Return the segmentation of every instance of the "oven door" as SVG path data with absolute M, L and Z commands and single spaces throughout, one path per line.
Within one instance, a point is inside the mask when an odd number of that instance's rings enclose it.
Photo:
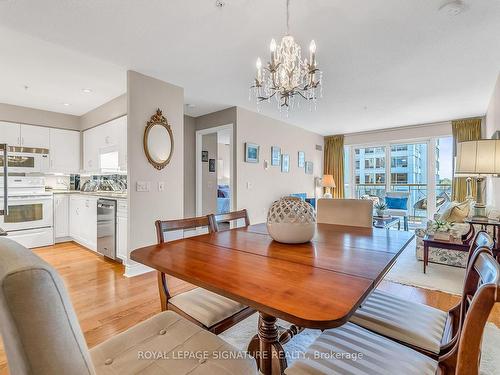
M 48 154 L 44 153 L 11 152 L 9 152 L 8 157 L 8 163 L 9 173 L 41 173 L 47 171 L 49 166 L 49 161 Z M 0 167 L 3 167 L 3 157 L 0 160 Z
M 4 216 L 0 216 L 0 227 L 8 232 L 21 230 L 51 227 L 53 226 L 53 210 L 52 195 L 39 195 L 35 196 L 8 196 L 8 214 Z M 3 199 L 0 205 L 0 209 L 3 209 Z

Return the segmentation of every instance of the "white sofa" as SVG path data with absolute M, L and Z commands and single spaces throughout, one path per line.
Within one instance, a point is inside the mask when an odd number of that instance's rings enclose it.
M 435 263 L 461 267 L 466 268 L 468 253 L 461 251 L 429 247 L 429 261 Z M 420 229 L 416 229 L 415 233 L 416 235 L 416 258 L 421 261 L 423 261 L 423 251 L 424 247 L 423 240 L 426 234 L 432 234 L 433 232 L 431 228 L 433 221 L 429 219 L 426 223 L 426 228 Z M 458 231 L 462 235 L 467 234 L 471 225 L 461 222 L 463 223 L 454 223 L 453 229 Z M 500 210 L 491 207 L 487 207 L 487 214 L 490 219 L 496 220 L 500 220 Z M 490 235 L 493 235 L 493 227 L 488 225 L 487 230 Z M 438 220 L 441 218 L 441 213 L 437 213 L 433 219 Z M 479 225 L 474 225 L 476 232 L 482 229 Z

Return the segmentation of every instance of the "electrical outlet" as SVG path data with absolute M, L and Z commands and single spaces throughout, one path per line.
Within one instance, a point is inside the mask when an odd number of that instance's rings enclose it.
M 247 182 L 246 185 L 246 186 L 248 190 L 252 189 L 253 185 L 251 182 Z
M 159 181 L 158 184 L 158 190 L 159 192 L 163 192 L 165 189 L 165 182 L 163 181 Z
M 139 192 L 149 192 L 151 188 L 151 183 L 148 181 L 137 181 L 136 186 L 136 191 Z

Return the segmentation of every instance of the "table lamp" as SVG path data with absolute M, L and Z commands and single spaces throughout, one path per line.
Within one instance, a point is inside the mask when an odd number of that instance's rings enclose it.
M 483 139 L 481 140 L 461 142 L 457 144 L 457 150 L 455 176 L 459 177 L 464 176 L 477 178 L 477 190 L 474 208 L 474 219 L 479 220 L 487 220 L 486 209 L 486 191 L 485 176 L 490 175 L 500 175 L 500 140 L 494 139 Z
M 323 194 L 323 198 L 332 198 L 331 189 L 336 187 L 335 182 L 333 178 L 333 175 L 323 175 L 322 181 L 322 185 L 325 189 L 326 191 L 324 195 Z

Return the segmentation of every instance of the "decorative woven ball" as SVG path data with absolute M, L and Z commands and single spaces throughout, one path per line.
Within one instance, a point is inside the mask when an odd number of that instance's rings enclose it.
M 314 208 L 308 203 L 296 197 L 283 197 L 272 204 L 268 212 L 267 221 L 267 228 L 270 235 L 274 240 L 283 243 L 293 244 L 300 243 L 304 243 L 310 241 L 313 237 L 315 233 L 316 223 L 316 214 Z

